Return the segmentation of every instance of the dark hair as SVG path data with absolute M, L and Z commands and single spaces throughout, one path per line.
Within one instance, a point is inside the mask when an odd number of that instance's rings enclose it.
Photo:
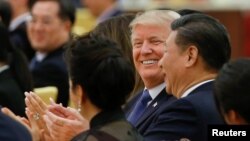
M 249 81 L 250 79 L 250 59 L 237 59 L 239 60 L 232 61 L 224 65 L 220 71 L 216 79 L 214 88 L 215 92 L 214 91 L 215 96 L 218 106 L 222 113 L 226 113 L 230 110 L 234 110 L 240 114 L 249 124 L 250 122 L 250 85 Z
M 195 10 L 191 9 L 182 9 L 175 11 L 180 14 L 182 16 L 190 14 L 202 14 L 202 12 L 200 11 Z
M 113 17 L 100 23 L 93 29 L 92 34 L 100 35 L 116 42 L 119 44 L 126 58 L 128 58 L 133 65 L 132 50 L 132 46 L 130 38 L 130 34 L 131 34 L 129 26 L 130 22 L 135 18 L 135 14 L 124 14 L 126 15 L 122 15 L 114 17 Z
M 134 71 L 135 70 L 132 54 L 132 46 L 130 37 L 131 33 L 129 26 L 130 22 L 135 18 L 136 14 L 131 14 L 133 13 L 129 14 L 125 14 L 110 18 L 100 23 L 92 30 L 91 34 L 94 34 L 102 36 L 114 41 L 120 45 L 118 46 L 122 48 L 121 49 L 124 55 L 130 62 L 133 67 Z M 137 73 L 139 72 L 135 72 L 136 81 L 134 89 L 131 94 L 135 94 L 144 87 L 143 80 L 142 82 L 140 75 Z
M 28 67 L 28 63 L 27 59 L 21 51 L 22 50 L 20 50 L 12 45 L 9 38 L 8 31 L 8 30 L 0 20 L 0 61 L 5 63 L 9 65 L 12 73 L 14 77 L 18 83 L 22 91 L 29 91 L 33 90 L 33 86 L 32 81 L 31 74 L 29 71 Z
M 100 36 L 87 34 L 80 37 L 71 43 L 69 47 L 66 52 L 66 59 L 68 64 L 69 70 L 69 76 L 72 81 L 73 87 L 77 85 L 81 85 L 86 94 L 92 103 L 98 107 L 103 110 L 113 110 L 118 108 L 125 103 L 127 97 L 132 90 L 134 86 L 135 82 L 134 77 L 134 70 L 129 62 L 123 55 L 121 51 L 116 43 L 110 40 Z
M 223 65 L 225 63 L 229 61 L 231 54 L 231 45 L 230 45 L 228 33 L 226 29 L 220 22 L 213 18 L 207 15 L 203 14 L 189 14 L 184 16 L 183 16 L 173 22 L 171 25 L 172 30 L 176 30 L 177 32 L 175 43 L 181 47 L 183 51 L 184 50 L 190 45 L 195 45 L 199 51 L 199 55 L 202 57 L 208 68 L 213 69 L 219 70 Z
M 37 0 L 28 0 L 28 8 L 31 9 L 34 4 Z
M 9 27 L 10 21 L 11 21 L 11 17 L 12 13 L 10 4 L 9 3 L 9 2 L 2 0 L 0 0 L 0 21 L 1 21 L 6 25 L 4 26 Z
M 75 22 L 76 16 L 76 9 L 74 5 L 71 0 L 36 0 L 34 3 L 33 1 L 32 8 L 36 2 L 49 1 L 54 1 L 58 3 L 59 5 L 59 12 L 58 12 L 60 19 L 65 20 L 69 20 L 72 24 L 72 26 Z

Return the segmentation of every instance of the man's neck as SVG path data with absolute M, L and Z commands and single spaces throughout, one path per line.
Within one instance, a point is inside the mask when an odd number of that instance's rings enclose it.
M 200 76 L 198 77 L 187 76 L 190 78 L 194 78 L 195 79 L 190 79 L 190 81 L 185 81 L 185 85 L 184 83 L 181 87 L 180 86 L 176 92 L 176 94 L 175 94 L 177 98 L 183 97 L 182 96 L 184 93 L 186 91 L 193 86 L 200 83 L 208 80 L 215 79 L 217 75 L 217 73 L 210 73 L 202 76 L 198 75 Z

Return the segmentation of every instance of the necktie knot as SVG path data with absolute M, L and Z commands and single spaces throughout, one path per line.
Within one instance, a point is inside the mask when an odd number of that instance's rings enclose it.
M 146 88 L 143 92 L 141 99 L 141 101 L 146 107 L 148 103 L 151 99 L 152 101 L 152 99 L 147 89 Z

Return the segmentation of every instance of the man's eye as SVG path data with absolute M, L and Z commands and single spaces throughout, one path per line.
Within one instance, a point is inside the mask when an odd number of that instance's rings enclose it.
M 142 43 L 141 42 L 137 42 L 132 45 L 136 48 L 141 47 Z
M 163 41 L 157 40 L 156 41 L 152 41 L 153 44 L 158 45 L 162 43 L 163 43 Z

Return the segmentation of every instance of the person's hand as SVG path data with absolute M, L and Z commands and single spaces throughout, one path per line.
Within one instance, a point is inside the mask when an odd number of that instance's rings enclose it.
M 24 117 L 21 117 L 14 114 L 11 110 L 6 107 L 2 107 L 4 108 L 1 108 L 1 112 L 8 116 L 17 121 L 23 125 L 27 128 L 30 128 L 30 124 L 28 120 Z
M 27 114 L 28 119 L 27 119 L 23 117 L 17 116 L 9 109 L 5 107 L 1 109 L 2 112 L 13 119 L 20 123 L 27 128 L 30 133 L 32 136 L 32 140 L 35 141 L 41 141 L 41 140 L 43 141 L 41 137 L 42 133 L 43 132 L 40 132 L 38 127 L 34 119 L 33 118 L 34 114 L 28 111 L 26 111 L 26 116 Z
M 72 108 L 65 108 L 61 106 L 57 105 L 52 105 L 50 106 L 49 107 L 49 111 L 47 111 L 45 117 L 44 115 L 44 120 L 45 120 L 52 139 L 57 140 L 63 141 L 67 141 L 71 139 L 75 136 L 81 132 L 89 129 L 89 121 L 88 121 L 82 117 L 80 113 L 76 110 Z
M 37 125 L 39 129 L 39 130 L 44 132 L 44 134 L 49 134 L 48 130 L 46 126 L 46 124 L 42 117 L 45 113 L 47 109 L 48 111 L 48 105 L 38 96 L 34 93 L 32 92 L 25 92 L 26 99 L 25 97 L 26 110 L 27 111 L 30 113 L 32 113 L 33 117 L 32 119 L 34 119 L 37 124 Z

